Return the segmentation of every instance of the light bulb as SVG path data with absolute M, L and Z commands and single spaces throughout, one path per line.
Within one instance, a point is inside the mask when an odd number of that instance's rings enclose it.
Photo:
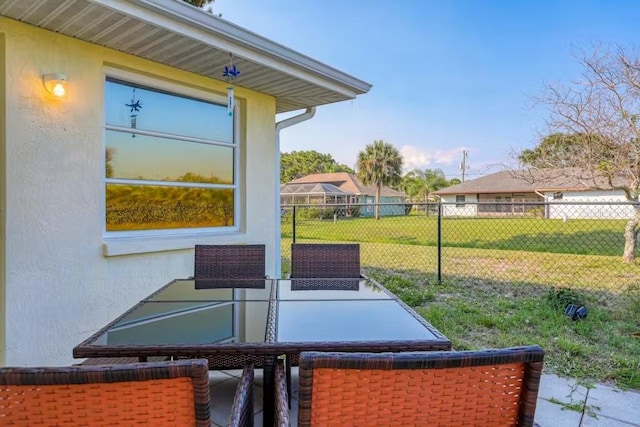
M 56 97 L 64 97 L 66 94 L 66 90 L 67 78 L 65 74 L 59 73 L 54 73 L 50 74 L 45 74 L 43 77 L 43 82 L 46 90 Z
M 66 90 L 63 84 L 61 83 L 56 83 L 53 88 L 52 91 L 53 95 L 57 97 L 62 97 L 66 94 Z

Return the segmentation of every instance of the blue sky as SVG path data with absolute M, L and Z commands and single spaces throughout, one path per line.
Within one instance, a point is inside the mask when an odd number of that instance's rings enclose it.
M 355 100 L 319 107 L 314 119 L 281 131 L 281 151 L 312 150 L 330 154 L 339 162 L 354 167 L 358 152 L 378 138 L 392 144 L 403 154 L 406 169 L 442 168 L 448 178 L 461 177 L 459 167 L 463 150 L 468 150 L 466 178 L 470 179 L 503 169 L 511 151 L 531 148 L 545 131 L 546 108 L 534 104 L 534 98 L 542 94 L 545 83 L 579 80 L 581 68 L 575 56 L 579 49 L 591 50 L 594 45 L 629 46 L 637 39 L 640 5 L 630 0 L 512 0 L 401 0 L 393 1 L 371 0 L 215 0 L 214 9 L 225 19 L 372 84 L 373 90 Z

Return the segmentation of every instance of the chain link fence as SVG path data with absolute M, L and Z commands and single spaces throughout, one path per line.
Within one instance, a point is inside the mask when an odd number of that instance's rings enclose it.
M 363 271 L 405 276 L 431 284 L 452 282 L 482 286 L 507 286 L 523 292 L 534 293 L 552 288 L 573 288 L 600 298 L 606 298 L 627 292 L 640 285 L 640 269 L 637 264 L 624 263 L 622 259 L 625 242 L 625 227 L 634 214 L 634 206 L 628 203 L 529 203 L 525 205 L 512 203 L 468 203 L 410 204 L 402 206 L 403 215 L 373 217 L 377 205 L 282 205 L 282 245 L 283 273 L 289 270 L 291 242 L 353 242 L 361 245 Z M 389 206 L 380 204 L 381 213 Z
M 381 218 L 375 219 L 376 205 L 282 205 L 282 270 L 285 275 L 290 269 L 291 242 L 360 243 L 362 271 L 381 282 L 417 310 L 446 335 L 458 349 L 519 345 L 537 342 L 550 352 L 547 367 L 561 374 L 606 379 L 640 389 L 640 263 L 623 262 L 626 228 L 635 215 L 635 205 L 626 202 L 592 203 L 562 201 L 542 203 L 449 203 L 380 205 Z M 589 322 L 567 322 L 566 308 L 570 305 L 588 307 Z M 591 367 L 595 361 L 605 368 L 600 371 Z

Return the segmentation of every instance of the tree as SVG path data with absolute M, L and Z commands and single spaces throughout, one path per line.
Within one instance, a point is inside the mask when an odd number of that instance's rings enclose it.
M 216 0 L 182 0 L 192 5 L 197 7 L 202 8 L 207 5 L 214 2 Z
M 459 179 L 455 178 L 451 180 L 447 180 L 444 172 L 440 169 L 427 169 L 423 170 L 415 169 L 404 175 L 402 185 L 403 189 L 412 201 L 422 201 L 428 203 L 430 194 L 437 190 L 460 183 Z M 430 214 L 426 205 L 425 207 L 426 214 Z
M 206 6 L 210 5 L 216 1 L 214 0 L 183 0 L 183 1 L 199 8 L 203 8 L 204 10 L 205 6 Z M 210 6 L 206 8 L 206 12 L 213 13 L 213 8 L 214 7 Z M 216 15 L 216 16 L 221 17 L 222 15 L 221 13 Z
M 342 172 L 355 173 L 352 169 L 345 165 L 337 163 L 330 154 L 322 154 L 316 151 L 294 151 L 290 153 L 281 153 L 280 168 L 280 183 L 286 183 L 298 178 L 311 174 Z
M 534 149 L 524 149 L 518 156 L 518 160 L 523 164 L 538 168 L 557 167 L 570 167 L 574 158 L 580 155 L 576 150 L 578 146 L 576 139 L 571 135 L 567 135 L 560 133 L 556 133 L 544 137 Z
M 403 176 L 403 187 L 405 192 L 412 198 L 421 197 L 425 203 L 428 202 L 429 195 L 433 192 L 450 185 L 446 179 L 445 174 L 441 169 L 425 169 L 424 171 L 419 169 L 414 169 Z
M 640 205 L 638 201 L 640 189 L 640 130 L 637 125 L 640 115 L 640 59 L 621 47 L 614 50 L 600 50 L 595 47 L 591 53 L 583 51 L 577 56 L 583 68 L 582 79 L 568 84 L 550 84 L 545 87 L 544 94 L 539 100 L 548 107 L 550 113 L 547 122 L 549 133 L 534 150 L 524 150 L 518 158 L 527 167 L 533 169 L 558 168 L 559 173 L 594 190 L 621 190 L 628 201 L 633 202 L 634 216 L 626 224 L 624 233 L 625 241 L 623 261 L 629 263 L 635 262 L 640 226 Z
M 363 151 L 359 152 L 357 161 L 358 173 L 358 178 L 366 185 L 372 185 L 376 187 L 375 200 L 375 219 L 379 220 L 379 212 L 380 194 L 382 186 L 393 186 L 398 185 L 401 181 L 401 176 L 403 160 L 397 149 L 392 145 L 380 140 L 376 140 L 371 144 L 367 145 Z

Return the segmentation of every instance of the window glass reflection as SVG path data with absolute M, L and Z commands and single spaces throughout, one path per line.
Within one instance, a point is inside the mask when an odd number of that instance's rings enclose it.
M 179 95 L 166 93 L 130 83 L 108 78 L 106 82 L 105 91 L 105 112 L 107 125 L 126 127 L 157 132 L 231 143 L 233 142 L 233 118 L 228 115 L 226 105 L 220 105 Z
M 185 182 L 213 183 L 222 184 L 233 184 L 233 147 L 183 141 L 139 135 L 133 138 L 128 134 L 122 132 L 107 130 L 106 135 L 106 148 L 107 152 L 105 173 L 107 178 Z
M 234 189 L 220 189 L 162 186 L 115 184 L 106 184 L 106 231 L 181 228 L 218 227 L 234 225 Z
M 235 226 L 235 207 L 238 184 L 234 170 L 238 156 L 232 116 L 228 115 L 226 106 L 207 101 L 211 96 L 203 91 L 201 100 L 194 89 L 194 97 L 168 92 L 161 89 L 108 77 L 105 82 L 105 127 L 104 166 L 106 231 L 125 231 L 227 227 Z

